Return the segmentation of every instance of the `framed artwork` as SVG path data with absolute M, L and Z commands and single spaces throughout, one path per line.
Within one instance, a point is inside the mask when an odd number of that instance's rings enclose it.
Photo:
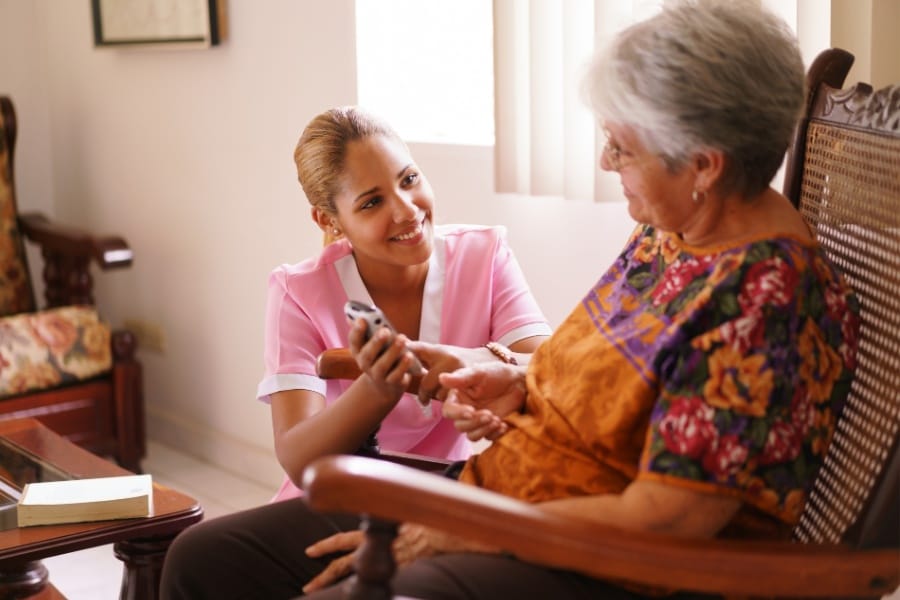
M 91 0 L 94 37 L 94 46 L 99 47 L 143 46 L 188 47 L 204 48 L 217 45 L 224 39 L 225 27 L 224 0 Z

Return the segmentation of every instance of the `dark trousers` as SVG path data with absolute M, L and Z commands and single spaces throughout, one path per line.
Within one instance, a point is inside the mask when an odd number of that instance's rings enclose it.
M 312 559 L 306 556 L 305 548 L 317 541 L 338 532 L 357 529 L 359 521 L 356 517 L 320 515 L 311 511 L 303 499 L 293 499 L 262 506 L 202 522 L 188 528 L 175 538 L 167 553 L 161 580 L 161 600 L 287 599 L 299 596 L 303 585 L 326 566 L 335 556 Z
M 642 597 L 608 583 L 568 572 L 548 569 L 522 562 L 508 556 L 475 554 L 448 554 L 418 561 L 400 569 L 392 582 L 393 593 L 397 596 L 427 600 L 601 600 L 631 600 Z M 343 583 L 305 597 L 311 600 L 341 600 Z
M 335 556 L 311 559 L 303 552 L 307 546 L 332 534 L 357 528 L 358 518 L 345 516 L 326 516 L 313 512 L 301 498 L 267 505 L 199 523 L 181 532 L 169 549 L 163 570 L 160 596 L 162 600 L 288 599 L 300 596 L 303 585 L 323 569 Z M 417 561 L 399 570 L 392 583 L 395 595 L 431 600 L 452 599 L 490 600 L 514 599 L 630 599 L 643 597 L 608 583 L 569 572 L 543 568 L 502 555 L 450 554 Z M 342 584 L 308 596 L 320 600 L 341 598 Z

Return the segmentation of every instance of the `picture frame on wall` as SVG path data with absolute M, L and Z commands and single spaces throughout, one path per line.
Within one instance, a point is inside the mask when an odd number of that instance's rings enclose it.
M 224 38 L 226 24 L 224 6 L 225 0 L 91 0 L 94 40 L 94 47 L 168 47 L 206 48 L 220 44 Z

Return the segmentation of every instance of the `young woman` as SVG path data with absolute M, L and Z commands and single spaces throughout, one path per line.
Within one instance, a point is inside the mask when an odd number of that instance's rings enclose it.
M 312 218 L 333 241 L 315 258 L 276 268 L 270 276 L 266 324 L 265 376 L 258 389 L 259 398 L 271 403 L 276 453 L 290 480 L 297 481 L 307 462 L 324 454 L 354 452 L 380 423 L 378 441 L 386 449 L 457 459 L 470 454 L 469 442 L 435 411 L 425 415 L 412 395 L 402 395 L 402 387 L 388 383 L 391 372 L 371 372 L 356 381 L 322 381 L 315 376 L 315 358 L 326 348 L 347 346 L 349 326 L 343 307 L 349 298 L 378 306 L 400 334 L 390 350 L 402 358 L 406 338 L 472 348 L 488 359 L 492 354 L 481 346 L 494 340 L 517 352 L 532 352 L 550 331 L 499 228 L 471 226 L 434 226 L 435 194 L 402 140 L 385 124 L 355 107 L 330 109 L 311 120 L 294 151 L 299 180 L 312 206 Z M 278 498 L 297 496 L 297 489 L 287 479 Z M 402 375 L 410 365 L 408 355 L 392 372 Z
M 434 225 L 435 194 L 404 143 L 389 126 L 354 106 L 327 110 L 308 123 L 294 152 L 299 179 L 312 208 L 312 217 L 325 234 L 328 244 L 318 256 L 293 265 L 281 265 L 270 274 L 266 317 L 265 372 L 257 396 L 271 405 L 276 454 L 287 475 L 274 504 L 199 524 L 182 534 L 170 550 L 163 575 L 163 598 L 289 597 L 297 594 L 311 575 L 295 542 L 309 533 L 295 530 L 300 492 L 295 485 L 309 461 L 326 454 L 356 452 L 377 427 L 381 448 L 453 459 L 467 458 L 471 451 L 469 440 L 442 417 L 439 405 L 423 412 L 415 396 L 406 393 L 413 356 L 405 347 L 408 339 L 442 344 L 462 363 L 505 359 L 533 351 L 551 332 L 499 227 Z M 324 349 L 347 346 L 350 326 L 343 307 L 349 299 L 377 305 L 400 334 L 388 344 L 385 330 L 376 334 L 380 354 L 357 359 L 365 373 L 355 381 L 323 381 L 316 376 L 315 360 Z M 422 388 L 432 391 L 442 367 L 433 364 Z M 355 527 L 350 519 L 320 533 L 322 538 Z M 352 549 L 355 540 L 343 538 L 342 549 Z

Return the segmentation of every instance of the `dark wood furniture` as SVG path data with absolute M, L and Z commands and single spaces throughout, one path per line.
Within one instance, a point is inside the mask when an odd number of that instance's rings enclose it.
M 828 50 L 815 61 L 808 74 L 809 107 L 790 151 L 785 189 L 861 300 L 861 323 L 857 375 L 824 464 L 816 480 L 792 542 L 685 541 L 577 521 L 544 513 L 527 503 L 386 462 L 351 456 L 325 457 L 312 464 L 303 476 L 307 499 L 316 510 L 363 514 L 368 531 L 347 598 L 391 598 L 389 580 L 394 568 L 390 547 L 398 521 L 416 522 L 508 550 L 524 560 L 602 578 L 744 598 L 881 598 L 900 585 L 900 275 L 900 85 L 875 92 L 863 84 L 840 90 L 853 57 L 841 50 Z
M 37 598 L 53 597 L 47 584 L 48 575 L 40 560 L 49 557 L 112 543 L 116 555 L 124 564 L 121 598 L 125 600 L 154 600 L 157 596 L 162 564 L 169 545 L 176 535 L 188 526 L 201 520 L 203 515 L 202 508 L 195 499 L 167 487 L 154 483 L 153 516 L 146 518 L 7 529 L 0 531 L 0 598 L 22 598 L 41 593 Z M 9 442 L 48 465 L 47 469 L 82 478 L 121 475 L 129 472 L 78 447 L 34 419 L 0 421 L 0 441 Z
M 84 382 L 0 398 L 0 420 L 30 417 L 39 419 L 60 434 L 96 454 L 113 457 L 123 467 L 136 472 L 140 472 L 140 461 L 146 454 L 141 364 L 135 359 L 136 341 L 132 332 L 123 330 L 112 332 L 113 367 L 108 372 Z M 133 254 L 125 241 L 117 236 L 96 237 L 82 230 L 57 224 L 38 213 L 18 213 L 14 183 L 14 153 L 18 125 L 13 104 L 9 97 L 0 96 L 0 155 L 5 155 L 6 160 L 1 160 L 0 186 L 7 188 L 0 191 L 0 204 L 9 200 L 17 216 L 17 231 L 1 231 L 0 235 L 10 235 L 14 238 L 5 246 L 18 254 L 24 266 L 24 282 L 15 312 L 31 312 L 39 309 L 31 283 L 22 237 L 38 245 L 42 254 L 46 308 L 79 304 L 94 305 L 93 284 L 90 266 L 93 261 L 102 269 L 124 268 L 131 264 Z

